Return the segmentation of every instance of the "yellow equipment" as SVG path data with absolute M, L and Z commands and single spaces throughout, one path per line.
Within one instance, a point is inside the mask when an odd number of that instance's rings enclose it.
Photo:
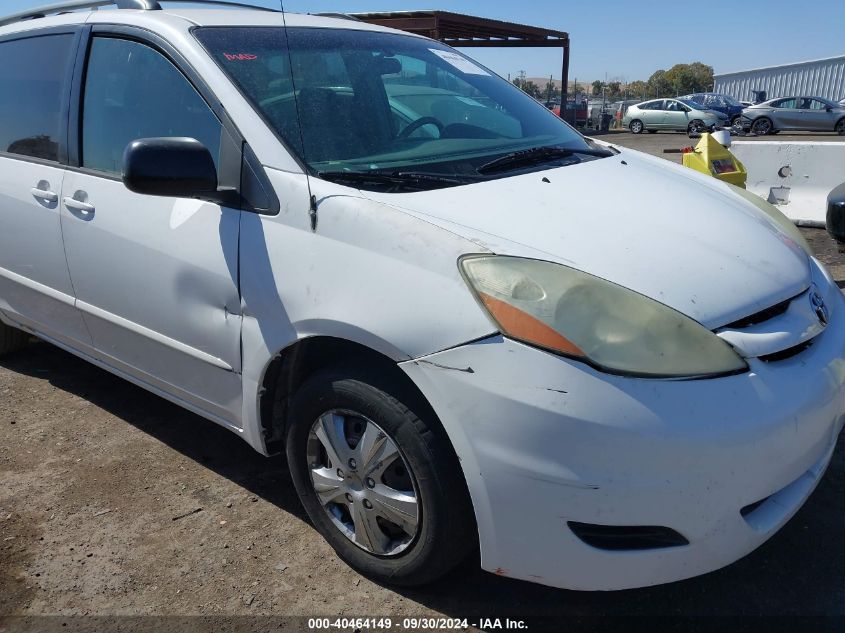
M 740 187 L 745 188 L 747 177 L 747 171 L 743 164 L 721 143 L 709 133 L 703 133 L 699 142 L 694 148 L 686 148 L 683 152 L 682 162 L 685 166 L 718 179 Z M 728 135 L 728 144 L 730 143 Z

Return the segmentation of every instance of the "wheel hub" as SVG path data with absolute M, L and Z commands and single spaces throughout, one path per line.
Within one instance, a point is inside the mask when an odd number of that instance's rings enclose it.
M 374 554 L 385 556 L 397 555 L 406 549 L 416 538 L 420 521 L 417 488 L 413 474 L 395 442 L 373 421 L 355 412 L 340 410 L 333 410 L 325 413 L 315 421 L 309 434 L 307 456 L 314 491 L 323 508 L 337 529 L 359 547 Z

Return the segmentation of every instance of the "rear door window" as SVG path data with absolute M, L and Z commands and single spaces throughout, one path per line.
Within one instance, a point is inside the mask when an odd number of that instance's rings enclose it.
M 62 117 L 73 59 L 75 35 L 71 34 L 57 34 L 0 42 L 0 59 L 6 60 L 0 67 L 0 151 L 18 155 L 53 161 L 59 161 L 59 141 L 63 127 Z

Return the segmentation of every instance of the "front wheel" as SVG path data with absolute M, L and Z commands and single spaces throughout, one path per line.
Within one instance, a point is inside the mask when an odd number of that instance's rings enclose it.
M 17 351 L 25 347 L 31 335 L 6 325 L 0 322 L 0 356 Z
M 835 127 L 835 132 L 839 135 L 845 135 L 845 118 L 841 118 L 837 123 Z
M 641 134 L 644 130 L 644 124 L 639 120 L 633 120 L 629 125 L 630 131 L 634 134 Z
M 289 466 L 297 492 L 313 524 L 343 560 L 359 572 L 380 582 L 405 586 L 421 585 L 441 577 L 462 561 L 475 544 L 473 515 L 462 473 L 449 440 L 426 404 L 399 382 L 386 379 L 383 373 L 350 367 L 316 372 L 297 392 L 291 404 L 286 448 Z
M 773 133 L 773 125 L 771 121 L 767 118 L 759 118 L 761 119 L 756 119 L 752 125 L 751 130 L 754 134 L 761 135 L 767 135 Z
M 692 121 L 688 125 L 687 132 L 688 136 L 699 135 L 706 131 L 707 128 L 703 121 L 697 119 Z

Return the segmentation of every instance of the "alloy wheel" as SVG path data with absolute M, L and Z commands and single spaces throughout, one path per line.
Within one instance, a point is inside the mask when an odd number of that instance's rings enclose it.
M 688 131 L 688 135 L 699 134 L 703 133 L 707 129 L 703 122 L 699 120 L 694 120 L 689 123 L 687 133 Z
M 381 556 L 394 556 L 400 554 L 412 544 L 418 532 L 421 520 L 419 500 L 415 478 L 397 445 L 375 422 L 356 412 L 336 409 L 324 413 L 313 424 L 308 437 L 307 458 L 313 487 L 321 505 L 336 528 L 353 543 L 368 552 Z
M 752 127 L 752 131 L 756 134 L 761 135 L 766 135 L 770 133 L 772 129 L 772 123 L 767 119 L 759 119 L 754 122 Z

